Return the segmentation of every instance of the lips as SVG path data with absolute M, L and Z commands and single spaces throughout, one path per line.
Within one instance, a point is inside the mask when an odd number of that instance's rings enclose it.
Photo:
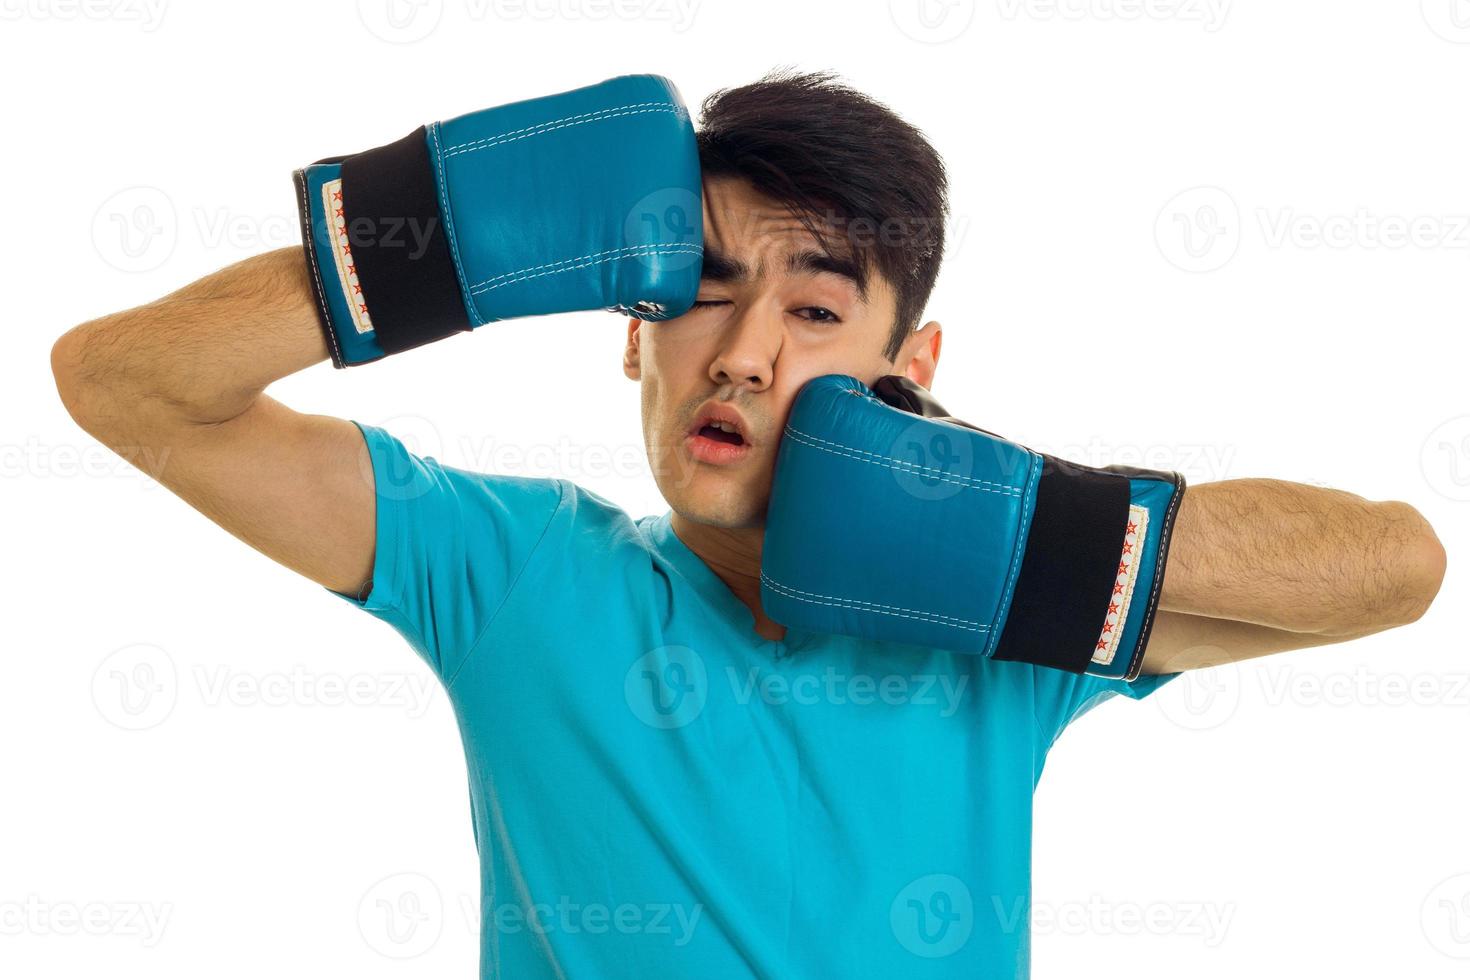
M 738 461 L 748 455 L 752 447 L 747 425 L 739 413 L 727 405 L 719 403 L 707 403 L 701 410 L 686 434 L 686 447 L 697 461 L 718 465 L 728 465 Z

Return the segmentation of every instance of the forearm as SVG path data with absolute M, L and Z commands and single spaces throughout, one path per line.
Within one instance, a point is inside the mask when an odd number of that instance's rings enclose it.
M 271 382 L 326 359 L 327 350 L 316 315 L 306 264 L 300 247 L 290 247 L 247 259 L 214 273 L 153 302 L 85 323 L 64 334 L 53 351 L 53 364 L 69 410 L 92 430 L 127 425 L 143 413 L 156 421 L 207 424 L 225 421 L 244 413 Z
M 1341 491 L 1275 480 L 1243 479 L 1193 486 L 1185 493 L 1173 534 L 1168 568 L 1160 598 L 1159 609 L 1326 636 L 1353 636 L 1411 622 L 1421 615 L 1435 596 L 1444 572 L 1444 552 L 1428 523 L 1409 505 L 1398 502 L 1375 502 Z

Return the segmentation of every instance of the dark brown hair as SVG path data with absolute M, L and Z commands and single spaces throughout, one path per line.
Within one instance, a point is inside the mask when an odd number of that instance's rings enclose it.
M 921 317 L 941 264 L 948 204 L 944 163 L 922 133 L 887 107 L 844 84 L 829 72 L 800 73 L 779 68 L 752 84 L 716 91 L 703 101 L 697 143 L 704 177 L 741 177 L 762 194 L 792 209 L 831 253 L 833 233 L 846 240 L 848 256 L 857 264 L 861 289 L 875 270 L 896 294 L 896 318 L 884 353 L 891 362 Z

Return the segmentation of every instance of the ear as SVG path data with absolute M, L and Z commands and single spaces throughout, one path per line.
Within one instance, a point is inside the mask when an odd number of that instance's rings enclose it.
M 929 321 L 913 332 L 905 343 L 894 363 L 894 373 L 900 373 L 926 389 L 931 387 L 942 347 L 942 326 L 936 321 Z
M 629 318 L 628 325 L 628 334 L 622 362 L 623 369 L 625 376 L 631 380 L 637 381 L 641 379 L 640 340 L 639 330 L 643 321 L 636 318 Z

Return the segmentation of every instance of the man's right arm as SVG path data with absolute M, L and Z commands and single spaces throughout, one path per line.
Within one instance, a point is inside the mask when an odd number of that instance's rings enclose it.
M 52 368 L 64 406 L 83 429 L 126 458 L 153 461 L 151 476 L 217 524 L 271 558 L 327 588 L 350 595 L 365 593 L 370 584 L 375 548 L 375 487 L 362 436 L 352 421 L 298 413 L 263 393 L 268 384 L 328 358 L 301 247 L 290 247 L 241 261 L 153 302 L 85 323 L 64 334 L 52 348 Z
M 575 310 L 613 309 L 653 320 L 677 317 L 691 306 L 701 277 L 702 235 L 698 155 L 690 116 L 672 83 L 657 75 L 631 75 L 553 95 L 487 109 L 426 126 L 391 144 L 312 164 L 295 173 L 305 244 L 246 260 L 149 304 L 83 324 L 64 335 L 53 348 L 53 370 L 65 406 L 82 427 L 122 455 L 157 461 L 152 476 L 213 521 L 270 557 L 337 593 L 365 598 L 373 576 L 378 505 L 369 448 L 353 422 L 294 412 L 263 393 L 269 383 L 331 357 L 338 367 L 363 364 L 497 320 Z

